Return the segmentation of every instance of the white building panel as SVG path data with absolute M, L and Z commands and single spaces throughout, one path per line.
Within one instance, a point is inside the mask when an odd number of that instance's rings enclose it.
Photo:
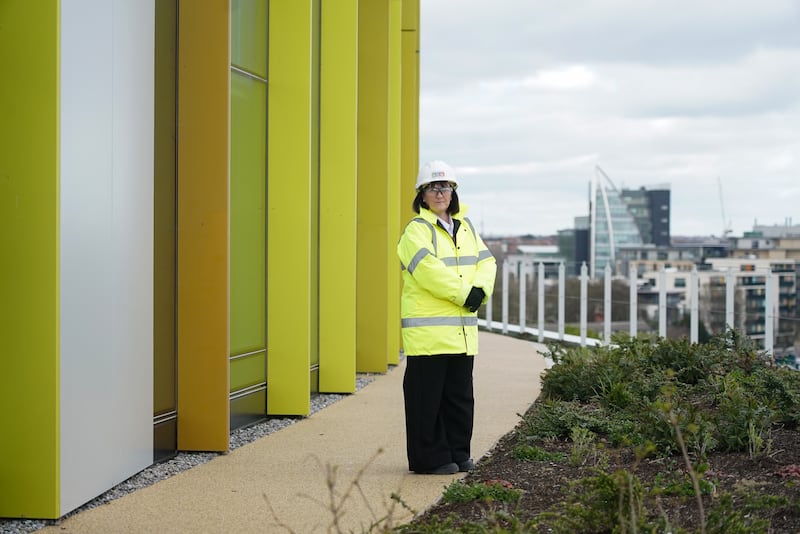
M 60 515 L 66 514 L 152 463 L 153 336 L 153 92 L 154 2 L 137 0 L 63 0 L 61 6 L 60 137 Z

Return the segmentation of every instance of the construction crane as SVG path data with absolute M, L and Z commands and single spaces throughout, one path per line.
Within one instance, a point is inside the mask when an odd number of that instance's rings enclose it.
M 732 232 L 731 225 L 730 221 L 726 219 L 725 208 L 724 203 L 722 183 L 720 176 L 717 179 L 718 182 L 719 196 L 723 226 L 722 227 L 722 237 L 727 238 Z

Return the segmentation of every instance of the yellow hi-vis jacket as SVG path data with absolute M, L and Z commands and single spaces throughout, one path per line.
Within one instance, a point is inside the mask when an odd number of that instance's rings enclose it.
M 493 292 L 497 262 L 465 215 L 465 207 L 462 203 L 460 212 L 451 216 L 454 220 L 455 240 L 438 223 L 436 213 L 420 207 L 420 214 L 408 223 L 398 243 L 397 250 L 402 268 L 403 288 L 401 301 L 403 352 L 408 356 L 446 354 L 459 354 L 476 355 L 478 351 L 477 315 L 463 306 L 473 286 L 482 288 L 485 293 L 484 303 Z

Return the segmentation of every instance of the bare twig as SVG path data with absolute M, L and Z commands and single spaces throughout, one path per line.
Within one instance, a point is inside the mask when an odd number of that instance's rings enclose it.
M 701 534 L 706 534 L 706 525 L 704 507 L 699 482 L 699 478 L 689 457 L 686 445 L 675 414 L 670 403 L 668 412 L 670 423 L 675 431 L 677 441 L 679 445 L 689 474 L 692 481 L 700 518 L 700 522 Z
M 309 500 L 327 510 L 331 518 L 327 531 L 332 534 L 340 534 L 344 532 L 342 522 L 345 512 L 345 505 L 353 496 L 357 492 L 369 512 L 371 520 L 368 525 L 361 526 L 367 529 L 362 532 L 387 532 L 392 529 L 395 510 L 398 503 L 405 509 L 413 512 L 400 497 L 398 493 L 391 493 L 389 502 L 383 501 L 387 513 L 378 517 L 361 484 L 362 479 L 366 471 L 374 462 L 379 455 L 383 453 L 383 449 L 379 449 L 358 471 L 355 476 L 340 494 L 338 487 L 338 479 L 339 471 L 338 466 L 329 464 L 323 465 L 318 457 L 312 456 L 321 468 L 325 474 L 325 485 L 327 489 L 327 502 L 306 494 L 299 494 L 298 496 Z M 264 497 L 272 516 L 276 521 L 276 525 L 284 529 L 291 534 L 297 534 L 284 522 L 280 521 L 265 493 Z

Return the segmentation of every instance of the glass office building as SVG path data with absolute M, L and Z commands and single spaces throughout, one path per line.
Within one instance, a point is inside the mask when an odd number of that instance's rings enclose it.
M 643 243 L 667 248 L 671 245 L 670 222 L 670 190 L 667 184 L 651 187 L 642 187 L 638 189 L 621 189 L 621 196 L 628 208 L 628 212 L 632 215 L 640 232 Z
M 592 278 L 602 276 L 607 265 L 611 266 L 612 274 L 619 272 L 617 261 L 617 250 L 620 245 L 637 245 L 642 244 L 641 234 L 634 218 L 631 214 L 619 191 L 610 179 L 601 168 L 597 166 L 591 183 L 590 194 L 590 254 L 589 273 Z

